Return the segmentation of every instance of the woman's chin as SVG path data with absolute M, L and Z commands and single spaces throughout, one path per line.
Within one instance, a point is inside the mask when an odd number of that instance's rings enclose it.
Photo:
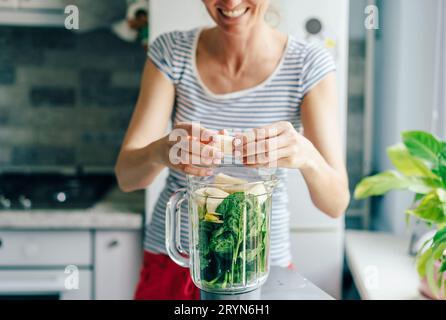
M 216 21 L 217 25 L 226 33 L 237 34 L 246 32 L 246 28 L 247 30 L 251 24 L 249 10 L 248 10 L 244 14 L 238 17 L 228 17 L 219 12 Z
M 246 22 L 241 23 L 233 24 L 235 23 L 229 24 L 221 23 L 219 22 L 217 23 L 218 27 L 223 33 L 236 36 L 242 36 L 248 33 L 252 28 L 254 24 L 248 21 Z

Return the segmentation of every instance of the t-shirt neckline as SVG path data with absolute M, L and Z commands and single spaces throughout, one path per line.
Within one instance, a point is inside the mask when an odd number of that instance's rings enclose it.
M 193 44 L 192 48 L 191 63 L 194 75 L 198 83 L 204 92 L 209 96 L 216 99 L 232 99 L 247 95 L 266 86 L 277 74 L 281 69 L 283 65 L 289 49 L 291 41 L 291 37 L 289 34 L 287 37 L 287 42 L 281 58 L 278 64 L 272 73 L 264 80 L 260 83 L 252 87 L 237 91 L 227 93 L 219 94 L 212 92 L 205 84 L 200 76 L 196 62 L 197 56 L 198 43 L 202 32 L 205 28 L 197 28 L 195 35 Z

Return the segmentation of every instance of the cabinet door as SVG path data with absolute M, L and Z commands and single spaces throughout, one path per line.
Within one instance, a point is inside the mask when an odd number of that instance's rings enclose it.
M 343 261 L 343 232 L 318 232 L 304 231 L 300 232 L 294 231 L 291 234 L 291 248 L 293 257 L 293 261 L 298 272 L 317 286 L 332 296 L 337 299 L 341 298 L 342 269 Z
M 139 276 L 139 272 L 141 265 L 142 249 L 141 234 L 139 230 L 136 231 L 97 231 L 95 238 L 95 299 L 110 299 L 123 300 L 132 299 Z

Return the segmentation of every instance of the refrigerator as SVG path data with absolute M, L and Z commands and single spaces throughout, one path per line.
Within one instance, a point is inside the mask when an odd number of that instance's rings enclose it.
M 291 217 L 291 247 L 293 258 L 293 262 L 300 274 L 305 277 L 335 298 L 341 298 L 343 251 L 344 223 L 343 218 L 335 220 L 328 217 L 317 209 L 312 203 L 305 183 L 298 170 L 290 170 L 288 184 L 289 202 L 288 206 Z M 337 66 L 337 81 L 339 93 L 339 108 L 342 132 L 341 133 L 345 151 L 346 129 L 347 99 L 348 43 L 349 0 L 274 0 L 270 2 L 278 14 L 274 16 L 271 22 L 282 32 L 312 41 L 318 41 L 328 49 L 334 56 Z M 186 30 L 201 26 L 212 26 L 213 22 L 208 15 L 202 2 L 197 0 L 150 0 L 149 4 L 150 20 L 150 40 L 152 41 L 159 35 L 165 32 L 176 30 Z M 157 198 L 163 187 L 167 171 L 166 169 L 146 191 L 146 217 L 149 222 Z

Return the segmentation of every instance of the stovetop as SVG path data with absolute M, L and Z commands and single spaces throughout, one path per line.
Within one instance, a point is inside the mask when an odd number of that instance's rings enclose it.
M 115 179 L 113 175 L 92 174 L 75 176 L 67 176 L 59 174 L 0 174 L 0 210 L 19 210 L 42 209 L 85 209 L 90 207 L 102 199 L 105 194 L 115 185 Z

